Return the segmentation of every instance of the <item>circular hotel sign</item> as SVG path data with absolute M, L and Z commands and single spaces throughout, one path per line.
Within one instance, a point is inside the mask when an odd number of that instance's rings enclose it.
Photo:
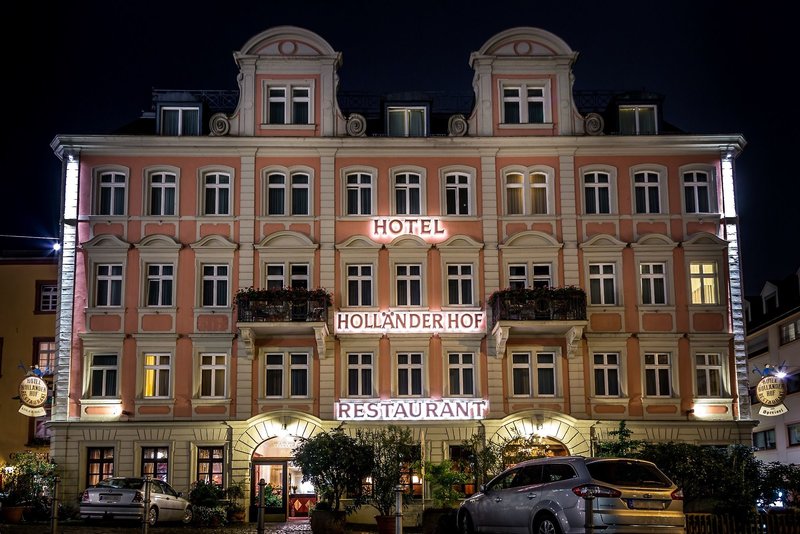
M 786 385 L 782 379 L 775 376 L 765 376 L 758 382 L 756 389 L 756 397 L 763 405 L 771 407 L 783 403 L 787 393 Z
M 26 406 L 33 408 L 37 408 L 43 406 L 47 400 L 48 390 L 46 382 L 38 376 L 28 376 L 23 379 L 19 386 L 19 394 L 21 402 Z

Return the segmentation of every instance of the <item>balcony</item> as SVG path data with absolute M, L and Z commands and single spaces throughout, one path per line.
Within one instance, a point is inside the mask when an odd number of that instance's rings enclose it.
M 509 288 L 497 291 L 490 296 L 488 304 L 492 312 L 491 332 L 495 339 L 498 358 L 504 354 L 506 342 L 511 335 L 538 336 L 565 336 L 570 357 L 574 353 L 575 343 L 582 335 L 583 329 L 587 323 L 587 308 L 586 293 L 580 288 L 571 286 L 560 288 Z
M 325 341 L 328 335 L 327 320 L 327 313 L 331 303 L 331 296 L 323 289 L 282 288 L 274 289 L 260 289 L 248 288 L 239 291 L 236 298 L 237 324 L 248 351 L 252 355 L 257 339 L 278 335 L 305 335 L 312 334 L 316 337 L 321 358 L 325 357 Z

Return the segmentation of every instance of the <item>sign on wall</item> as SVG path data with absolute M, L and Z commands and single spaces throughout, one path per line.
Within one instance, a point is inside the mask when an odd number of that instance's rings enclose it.
M 756 368 L 755 371 L 762 376 L 756 387 L 756 397 L 762 405 L 759 411 L 759 415 L 766 416 L 777 416 L 788 412 L 788 408 L 783 403 L 787 394 L 787 388 L 784 378 L 785 374 L 783 366 L 775 367 L 767 365 L 762 372 Z
M 19 397 L 22 404 L 19 409 L 19 413 L 31 417 L 41 417 L 46 415 L 46 411 L 44 407 L 48 397 L 48 387 L 46 382 L 38 376 L 34 375 L 27 375 L 21 382 L 19 386 Z
M 486 328 L 486 315 L 484 311 L 477 310 L 451 311 L 414 311 L 389 309 L 381 311 L 347 312 L 336 312 L 334 326 L 336 334 L 343 333 L 439 333 L 445 332 L 454 333 L 484 333 Z
M 422 398 L 418 399 L 355 400 L 340 400 L 334 404 L 334 412 L 336 420 L 351 421 L 443 420 L 474 420 L 483 419 L 487 416 L 489 408 L 489 400 L 481 399 L 440 399 Z

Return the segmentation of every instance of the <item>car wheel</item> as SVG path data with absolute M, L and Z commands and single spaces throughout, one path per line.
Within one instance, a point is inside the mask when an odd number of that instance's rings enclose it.
M 155 526 L 158 520 L 158 508 L 154 506 L 151 506 L 148 513 L 147 520 L 148 524 L 151 526 Z
M 533 532 L 536 534 L 561 534 L 561 530 L 555 517 L 549 514 L 540 517 L 536 520 Z
M 191 506 L 187 506 L 184 510 L 182 518 L 182 523 L 187 524 L 191 523 L 193 519 L 193 512 Z
M 469 513 L 464 513 L 460 518 L 458 524 L 458 530 L 459 534 L 474 534 L 475 532 L 474 526 Z

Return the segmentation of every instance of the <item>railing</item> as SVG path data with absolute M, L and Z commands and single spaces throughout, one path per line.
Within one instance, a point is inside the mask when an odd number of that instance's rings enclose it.
M 321 299 L 312 299 L 285 301 L 277 301 L 265 299 L 253 299 L 240 296 L 237 300 L 237 314 L 239 322 L 288 322 L 327 321 L 327 303 Z
M 492 308 L 494 321 L 502 320 L 519 321 L 579 321 L 586 320 L 586 298 L 584 294 L 568 294 L 566 295 L 546 295 L 534 297 L 529 299 L 509 298 L 500 297 L 495 300 Z

